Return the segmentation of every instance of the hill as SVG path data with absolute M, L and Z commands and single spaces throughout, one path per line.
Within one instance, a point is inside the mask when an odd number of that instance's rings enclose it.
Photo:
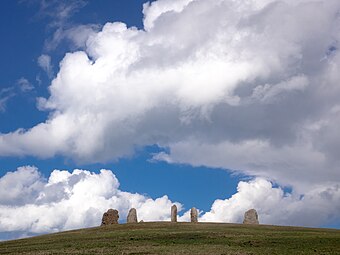
M 340 254 L 340 230 L 274 226 L 262 225 L 248 225 L 217 223 L 180 223 L 156 222 L 154 223 L 125 224 L 76 230 L 11 241 L 0 242 L 0 254 L 233 254 L 237 255 L 252 254 Z

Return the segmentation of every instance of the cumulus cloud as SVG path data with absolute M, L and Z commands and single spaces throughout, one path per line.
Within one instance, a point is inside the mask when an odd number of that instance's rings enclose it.
M 167 154 L 156 155 L 154 159 L 197 165 L 215 166 L 256 176 L 263 176 L 287 185 L 299 186 L 303 193 L 320 184 L 331 185 L 340 181 L 339 159 L 340 137 L 338 131 L 340 89 L 338 85 L 340 61 L 339 49 L 340 2 L 336 0 L 300 0 L 294 1 L 258 0 L 242 1 L 222 0 L 216 1 L 194 0 L 159 0 L 144 5 L 144 29 L 128 28 L 122 23 L 107 23 L 100 31 L 90 30 L 79 35 L 79 43 L 83 45 L 84 50 L 66 54 L 61 62 L 59 72 L 49 88 L 50 98 L 39 98 L 39 108 L 51 112 L 47 121 L 27 130 L 20 129 L 0 136 L 0 156 L 30 155 L 44 157 L 63 155 L 82 162 L 105 162 L 133 154 L 135 148 L 155 144 L 169 149 Z
M 340 184 L 329 187 L 318 187 L 304 194 L 286 192 L 280 187 L 274 187 L 272 183 L 262 178 L 258 178 L 248 182 L 241 181 L 238 185 L 237 193 L 228 199 L 222 200 L 218 199 L 213 204 L 210 211 L 202 215 L 200 221 L 217 222 L 231 222 L 242 223 L 245 211 L 251 208 L 255 208 L 258 211 L 260 223 L 264 224 L 287 225 L 319 226 L 336 222 L 339 220 L 340 204 Z
M 9 172 L 0 178 L 0 236 L 7 239 L 66 230 L 96 226 L 100 225 L 103 212 L 110 208 L 118 209 L 121 222 L 125 222 L 128 211 L 133 207 L 137 209 L 138 219 L 146 221 L 170 221 L 170 209 L 172 204 L 176 204 L 179 212 L 183 209 L 183 205 L 177 202 L 173 203 L 167 195 L 154 199 L 150 198 L 145 195 L 119 190 L 119 181 L 111 171 L 103 169 L 98 173 L 77 169 L 72 172 L 61 170 L 54 170 L 47 179 L 34 166 L 23 166 L 13 172 Z M 322 226 L 339 221 L 340 203 L 340 184 L 332 185 L 326 188 L 321 185 L 305 193 L 299 193 L 295 191 L 286 192 L 279 186 L 275 186 L 268 180 L 261 178 L 256 178 L 252 180 L 239 182 L 236 193 L 226 200 L 217 199 L 213 204 L 210 211 L 206 212 L 199 209 L 200 221 L 205 222 L 218 222 L 241 223 L 245 211 L 254 207 L 258 212 L 261 224 L 312 226 Z M 190 210 L 178 216 L 178 221 L 190 221 Z
M 100 225 L 102 214 L 110 208 L 114 208 L 119 210 L 120 220 L 125 221 L 129 209 L 133 207 L 137 209 L 139 220 L 151 221 L 170 220 L 170 208 L 173 203 L 169 199 L 166 195 L 157 199 L 153 199 L 137 193 L 131 193 L 123 191 L 119 189 L 119 181 L 111 171 L 102 169 L 99 174 L 83 170 L 76 169 L 72 172 L 58 170 L 54 170 L 46 180 L 37 168 L 28 166 L 18 168 L 16 171 L 6 173 L 0 180 L 0 233 L 9 232 L 24 234 L 32 234 L 45 233 Z M 175 203 L 178 207 L 181 211 L 181 204 Z

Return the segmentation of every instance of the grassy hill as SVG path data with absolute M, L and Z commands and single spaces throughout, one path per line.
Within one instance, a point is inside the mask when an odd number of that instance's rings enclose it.
M 112 226 L 84 229 L 57 233 L 19 240 L 0 242 L 0 254 L 236 254 L 307 254 L 340 254 L 340 230 L 269 226 L 265 225 L 254 226 L 234 224 L 206 223 L 177 223 L 160 222 L 156 223 L 123 224 Z

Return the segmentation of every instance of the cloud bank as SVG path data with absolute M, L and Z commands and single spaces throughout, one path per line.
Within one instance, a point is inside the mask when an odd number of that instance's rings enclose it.
M 319 187 L 304 194 L 300 194 L 295 192 L 286 192 L 280 187 L 274 187 L 272 183 L 262 178 L 257 178 L 247 182 L 242 181 L 238 183 L 237 193 L 228 199 L 223 200 L 219 199 L 214 202 L 209 212 L 204 213 L 201 217 L 201 221 L 216 222 L 235 222 L 242 223 L 245 211 L 251 208 L 256 208 L 259 215 L 260 223 L 277 225 L 317 226 L 321 226 L 334 223 L 339 220 L 340 204 L 340 185 L 338 184 L 327 188 Z
M 128 156 L 134 153 L 135 148 L 155 144 L 168 149 L 169 153 L 162 153 L 154 156 L 154 160 L 224 168 L 254 176 L 260 176 L 294 188 L 297 193 L 304 194 L 317 189 L 320 185 L 325 189 L 334 187 L 340 180 L 339 162 L 340 138 L 338 131 L 340 116 L 340 97 L 339 76 L 340 60 L 339 49 L 340 2 L 336 0 L 299 0 L 295 1 L 257 0 L 243 1 L 221 0 L 216 1 L 194 0 L 160 0 L 144 5 L 144 29 L 128 28 L 122 23 L 108 23 L 99 31 L 80 29 L 79 40 L 83 46 L 83 50 L 67 54 L 61 62 L 59 72 L 49 88 L 50 98 L 39 98 L 39 109 L 51 112 L 47 120 L 27 130 L 21 129 L 0 136 L 0 156 L 18 156 L 31 155 L 44 158 L 62 155 L 80 162 L 105 162 Z M 75 29 L 72 41 L 78 37 Z
M 102 169 L 99 173 L 76 169 L 71 172 L 59 170 L 52 171 L 48 179 L 44 178 L 37 168 L 29 166 L 23 166 L 13 172 L 9 172 L 0 178 L 0 237 L 15 238 L 66 230 L 97 226 L 101 223 L 102 214 L 110 208 L 119 209 L 120 222 L 125 222 L 128 211 L 133 207 L 137 209 L 138 219 L 146 221 L 170 221 L 170 209 L 173 203 L 166 195 L 159 198 L 153 199 L 141 194 L 123 191 L 119 189 L 119 181 L 111 171 Z M 237 193 L 225 200 L 216 200 L 208 212 L 200 211 L 200 222 L 219 222 L 242 223 L 244 212 L 251 208 L 257 208 L 261 224 L 316 226 L 320 226 L 337 222 L 340 209 L 340 184 L 328 188 L 320 187 L 303 194 L 292 192 L 286 192 L 280 187 L 274 187 L 272 183 L 262 178 L 258 178 L 246 182 L 242 181 L 238 183 Z M 190 210 L 178 216 L 179 221 L 190 221 Z M 175 202 L 180 213 L 184 208 L 182 204 Z
M 150 221 L 161 221 L 170 219 L 170 208 L 173 203 L 169 199 L 166 195 L 157 199 L 153 199 L 137 193 L 124 192 L 119 189 L 119 181 L 111 171 L 102 169 L 98 174 L 84 170 L 77 169 L 72 172 L 58 170 L 54 170 L 46 180 L 35 167 L 26 166 L 20 167 L 15 171 L 6 173 L 0 180 L 0 233 L 13 232 L 31 234 L 37 234 L 95 226 L 99 226 L 101 222 L 101 218 L 104 212 L 111 208 L 119 209 L 120 221 L 125 222 L 128 211 L 133 207 L 137 209 L 139 220 Z M 180 211 L 183 205 L 176 203 Z

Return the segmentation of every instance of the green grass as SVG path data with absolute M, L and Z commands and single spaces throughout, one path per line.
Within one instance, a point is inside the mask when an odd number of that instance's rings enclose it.
M 63 232 L 19 240 L 0 242 L 0 254 L 127 254 L 233 254 L 238 255 L 247 254 L 340 254 L 340 230 L 290 227 L 284 227 L 261 225 L 255 226 L 234 224 L 206 223 L 177 223 L 159 222 L 153 223 L 125 224 Z

